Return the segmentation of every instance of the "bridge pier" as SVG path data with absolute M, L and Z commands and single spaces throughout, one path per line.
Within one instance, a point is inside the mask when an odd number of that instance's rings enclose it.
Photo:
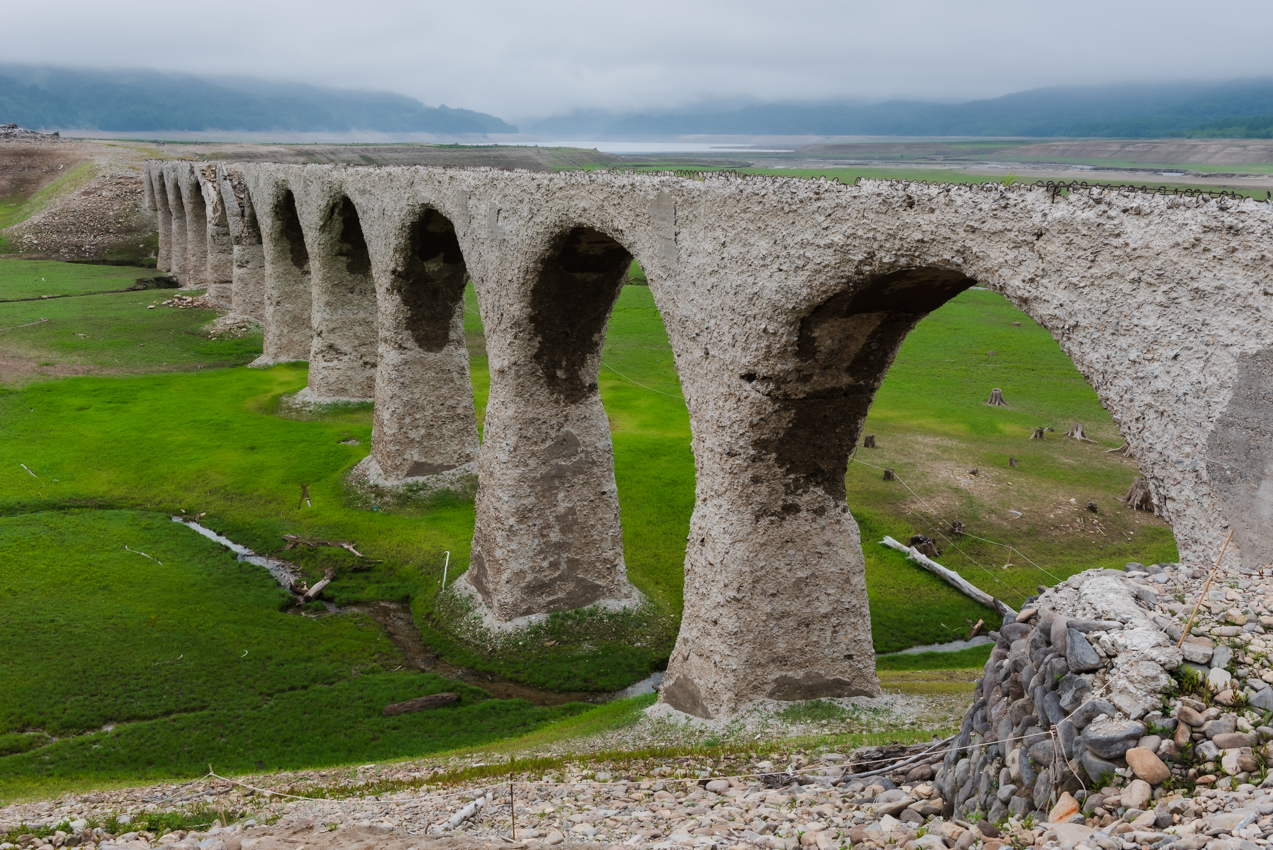
M 361 473 L 372 479 L 392 483 L 437 476 L 449 481 L 461 474 L 476 474 L 479 443 L 464 326 L 464 289 L 468 274 L 453 223 L 436 209 L 425 207 L 411 211 L 410 217 L 394 229 L 385 271 L 376 278 L 379 329 L 372 450 Z
M 500 305 L 483 313 L 491 365 L 491 387 L 485 421 L 471 565 L 461 581 L 475 589 L 499 622 L 604 603 L 629 606 L 640 598 L 627 581 L 610 431 L 597 384 L 606 326 L 631 262 L 629 252 L 609 237 L 588 228 L 576 228 L 557 240 L 541 263 L 523 272 L 530 285 L 516 298 L 493 295 L 482 303 Z
M 157 213 L 158 245 L 156 267 L 157 271 L 172 271 L 172 215 L 167 192 L 167 179 L 160 165 L 148 166 L 154 188 L 152 197 L 153 207 Z
M 322 210 L 312 225 L 313 267 L 312 336 L 308 390 L 312 400 L 369 400 L 374 398 L 378 341 L 376 292 L 369 251 L 356 208 L 348 197 L 342 196 Z
M 257 366 L 309 359 L 312 339 L 311 320 L 312 300 L 310 259 L 294 196 L 290 189 L 277 186 L 275 195 L 254 206 L 259 215 L 265 272 L 263 307 L 265 329 L 262 355 L 256 362 Z
M 232 306 L 233 294 L 234 244 L 227 208 L 212 166 L 206 166 L 202 186 L 208 211 L 206 236 L 207 248 L 206 277 L 207 296 L 212 302 L 228 308 Z
M 192 165 L 183 162 L 176 166 L 178 175 L 177 184 L 182 197 L 185 214 L 186 238 L 184 249 L 182 287 L 187 289 L 208 286 L 208 223 L 207 206 L 204 198 L 202 184 Z
M 164 168 L 164 185 L 169 213 L 170 229 L 170 248 L 168 254 L 168 269 L 172 275 L 180 277 L 186 273 L 187 216 L 181 189 L 179 185 L 175 166 L 171 165 Z

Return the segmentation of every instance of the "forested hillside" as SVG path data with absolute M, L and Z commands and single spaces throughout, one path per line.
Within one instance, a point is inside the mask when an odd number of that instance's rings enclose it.
M 14 122 L 33 129 L 82 129 L 123 132 L 232 130 L 245 131 L 343 132 L 358 130 L 404 133 L 413 132 L 454 135 L 516 132 L 517 128 L 491 115 L 464 109 L 429 107 L 409 97 L 388 92 L 327 89 L 300 84 L 275 83 L 243 78 L 215 80 L 147 70 L 125 71 L 93 71 L 0 64 L 0 122 Z

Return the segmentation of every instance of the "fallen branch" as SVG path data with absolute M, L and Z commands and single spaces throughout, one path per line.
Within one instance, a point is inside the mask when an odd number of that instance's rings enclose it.
M 487 797 L 483 796 L 469 803 L 454 814 L 443 825 L 430 827 L 428 832 L 436 833 L 446 830 L 453 830 L 465 821 L 471 818 L 487 805 Z
M 32 470 L 27 467 L 24 463 L 18 464 L 25 470 L 33 477 L 38 477 Z
M 893 772 L 903 767 L 908 767 L 930 755 L 940 748 L 953 742 L 957 736 L 952 736 L 934 743 L 919 753 L 888 766 L 861 773 L 847 774 L 841 777 L 836 784 L 842 784 L 856 780 Z
M 162 562 L 155 558 L 145 553 L 138 550 L 131 550 L 125 543 L 125 550 L 142 556 L 154 561 L 162 567 Z
M 47 322 L 48 318 L 43 318 L 38 320 L 15 326 L 0 328 L 1 331 L 20 328 L 30 326 L 41 323 Z
M 319 581 L 305 592 L 302 598 L 302 603 L 307 603 L 315 599 L 326 586 L 334 579 L 335 570 L 329 567 L 325 572 L 323 579 Z
M 331 541 L 304 537 L 284 533 L 283 537 L 288 543 L 279 551 L 286 551 L 300 546 L 321 547 L 343 548 L 360 558 L 366 558 L 355 549 L 353 542 L 343 541 Z
M 941 565 L 912 548 L 905 545 L 886 535 L 881 543 L 903 553 L 912 561 L 941 578 L 949 584 L 976 601 L 998 612 L 1006 618 L 1011 617 L 1015 618 L 1018 612 L 997 598 L 983 591 L 966 581 L 957 573 Z
M 460 701 L 460 697 L 457 693 L 443 692 L 389 705 L 382 709 L 382 716 L 389 717 L 442 707 L 456 703 Z

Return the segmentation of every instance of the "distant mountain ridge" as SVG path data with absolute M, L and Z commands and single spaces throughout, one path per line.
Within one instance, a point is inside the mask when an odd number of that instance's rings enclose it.
M 949 104 L 896 100 L 873 104 L 819 103 L 762 104 L 726 109 L 706 107 L 639 113 L 577 112 L 522 124 L 525 131 L 558 137 L 583 134 L 622 137 L 665 135 L 975 136 L 1139 138 L 1273 138 L 1273 78 L 1218 82 L 1041 88 L 991 99 Z
M 516 127 L 496 117 L 471 110 L 427 106 L 410 97 L 389 92 L 329 89 L 306 85 L 246 79 L 216 79 L 146 70 L 122 71 L 92 71 L 47 67 L 0 64 L 0 119 L 35 129 L 72 129 L 123 132 L 168 131 L 249 131 L 344 132 L 359 130 L 392 133 L 425 133 L 460 136 L 518 132 Z

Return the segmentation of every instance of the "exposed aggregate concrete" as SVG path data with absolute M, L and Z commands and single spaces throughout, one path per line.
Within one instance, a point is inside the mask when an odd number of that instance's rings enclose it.
M 471 567 L 463 580 L 500 621 L 635 598 L 626 577 L 609 431 L 596 386 L 600 350 L 621 271 L 631 257 L 641 263 L 667 328 L 691 419 L 698 494 L 687 546 L 684 621 L 660 699 L 700 717 L 728 716 L 749 701 L 877 693 L 860 540 L 844 499 L 843 474 L 871 401 L 902 339 L 923 316 L 974 282 L 999 292 L 1052 332 L 1119 424 L 1189 565 L 1212 561 L 1231 527 L 1233 567 L 1267 564 L 1262 524 L 1273 514 L 1273 377 L 1258 366 L 1273 348 L 1268 268 L 1273 209 L 1253 201 L 1155 196 L 1100 190 L 1060 197 L 1028 187 L 931 185 L 867 180 L 854 187 L 819 181 L 710 175 L 694 181 L 668 175 L 247 164 L 223 166 L 217 176 L 245 217 L 249 202 L 260 222 L 265 258 L 265 362 L 310 357 L 313 396 L 376 397 L 380 409 L 372 452 L 383 476 L 461 466 L 473 460 L 467 393 L 456 370 L 440 369 L 440 383 L 421 380 L 419 367 L 395 368 L 396 351 L 406 352 L 401 300 L 414 224 L 430 216 L 454 238 L 480 304 L 491 368 Z M 146 172 L 153 185 L 180 183 L 189 163 L 153 163 Z M 414 426 L 430 402 L 450 413 L 451 428 Z M 178 217 L 170 188 L 171 262 L 181 269 Z M 414 251 L 422 266 L 408 278 L 428 287 L 427 258 Z M 455 435 L 427 443 L 424 432 Z M 439 320 L 455 306 L 439 303 Z

